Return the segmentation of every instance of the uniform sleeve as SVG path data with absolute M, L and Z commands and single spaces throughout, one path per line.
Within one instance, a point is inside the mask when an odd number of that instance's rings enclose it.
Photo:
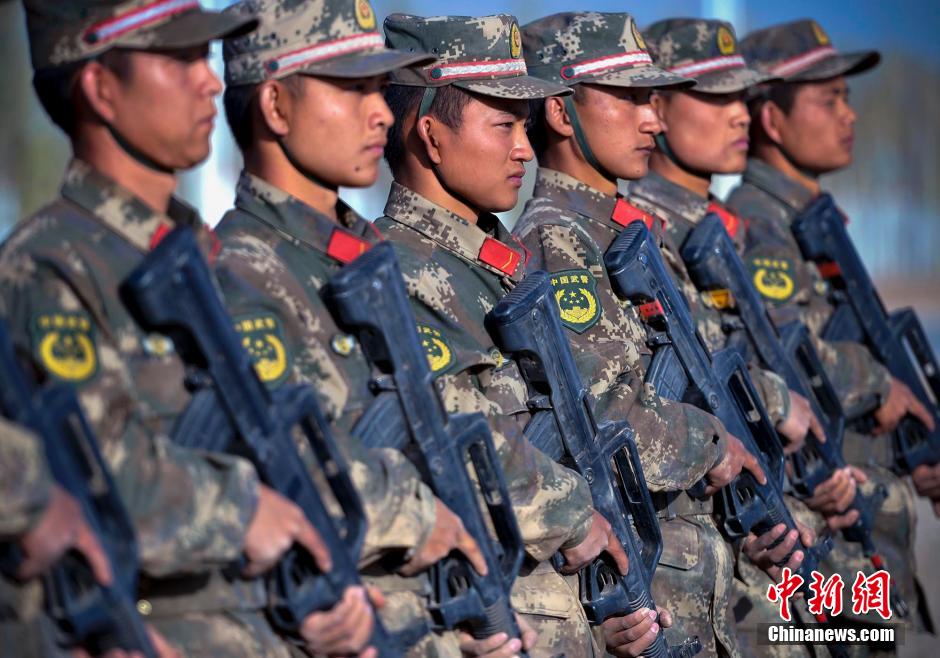
M 891 373 L 880 363 L 874 357 L 864 345 L 846 341 L 827 341 L 814 334 L 813 341 L 827 375 L 839 397 L 847 417 L 854 418 L 874 410 L 887 398 L 891 383 Z
M 602 255 L 589 237 L 576 227 L 555 225 L 540 225 L 520 238 L 531 254 L 528 270 L 543 269 L 559 280 L 562 272 L 587 272 L 594 278 L 597 315 L 589 324 L 563 321 L 579 370 L 597 401 L 597 414 L 614 419 L 627 419 L 636 431 L 636 443 L 649 488 L 653 491 L 671 491 L 687 489 L 697 482 L 721 457 L 723 449 L 719 439 L 726 432 L 719 420 L 691 405 L 662 398 L 641 380 L 640 347 L 645 344 L 645 329 L 639 325 L 632 307 L 616 298 L 605 274 Z
M 4 298 L 8 305 L 8 322 L 15 345 L 31 354 L 37 366 L 49 378 L 73 384 L 137 531 L 143 570 L 154 576 L 204 570 L 208 565 L 228 563 L 240 555 L 245 533 L 257 503 L 257 477 L 250 463 L 238 458 L 189 450 L 173 444 L 168 438 L 148 428 L 136 411 L 139 394 L 115 341 L 129 338 L 109 334 L 54 268 L 29 259 L 19 271 L 29 273 L 29 277 L 5 282 Z
M 0 419 L 0 540 L 7 541 L 17 537 L 34 525 L 41 515 L 49 501 L 52 480 L 48 470 L 41 442 L 25 429 L 4 419 Z
M 755 388 L 766 410 L 771 423 L 775 426 L 787 418 L 790 411 L 790 398 L 789 389 L 782 377 L 771 371 L 760 368 L 751 363 L 748 367 Z
M 234 318 L 273 317 L 281 328 L 289 371 L 284 378 L 276 378 L 268 382 L 273 388 L 289 381 L 309 382 L 317 390 L 319 399 L 328 418 L 338 418 L 343 412 L 348 377 L 340 371 L 328 356 L 328 348 L 320 343 L 317 333 L 299 318 L 308 316 L 310 324 L 322 321 L 316 315 L 328 313 L 323 306 L 311 307 L 304 292 L 291 290 L 290 278 L 274 252 L 256 240 L 242 242 L 234 238 L 227 241 L 217 263 L 216 272 L 229 310 Z M 412 551 L 420 548 L 431 534 L 436 522 L 436 499 L 411 462 L 401 453 L 392 449 L 368 449 L 347 431 L 333 423 L 334 436 L 349 460 L 351 478 L 361 498 L 368 526 L 360 561 L 369 562 L 385 551 L 398 550 Z M 272 281 L 281 292 L 277 297 L 263 293 Z

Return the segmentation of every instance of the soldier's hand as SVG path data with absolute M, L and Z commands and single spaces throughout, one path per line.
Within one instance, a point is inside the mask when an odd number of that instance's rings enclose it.
M 521 638 L 509 638 L 506 633 L 501 632 L 484 639 L 476 639 L 464 631 L 458 631 L 459 645 L 462 655 L 468 658 L 512 658 L 522 651 L 529 651 L 534 647 L 538 636 L 534 630 L 525 622 L 523 618 L 516 614 L 516 621 L 520 632 Z
M 926 497 L 935 502 L 940 501 L 940 463 L 932 465 L 923 464 L 916 467 L 912 473 L 912 479 L 915 489 L 920 496 Z
M 726 433 L 723 439 L 726 443 L 725 454 L 719 463 L 706 473 L 706 480 L 708 484 L 705 491 L 708 496 L 713 494 L 731 482 L 744 469 L 748 469 L 761 484 L 766 484 L 766 477 L 755 456 L 749 452 L 742 442 L 730 433 Z
M 326 546 L 301 509 L 295 504 L 272 489 L 264 485 L 259 485 L 259 496 L 256 510 L 245 535 L 243 550 L 248 562 L 244 570 L 246 576 L 255 577 L 269 571 L 292 546 L 295 542 L 310 552 L 321 571 L 328 571 L 332 566 L 332 561 Z
M 791 404 L 787 417 L 779 422 L 777 426 L 778 433 L 787 441 L 784 447 L 784 454 L 791 454 L 801 449 L 805 442 L 808 433 L 812 432 L 820 442 L 825 442 L 826 436 L 819 420 L 813 412 L 808 399 L 790 389 L 789 394 Z
M 745 538 L 742 544 L 742 550 L 756 566 L 766 572 L 775 583 L 779 580 L 783 566 L 795 571 L 801 564 L 805 556 L 803 550 L 795 550 L 784 565 L 776 566 L 779 562 L 785 558 L 796 545 L 798 538 L 804 547 L 812 546 L 815 542 L 815 533 L 809 528 L 795 520 L 797 528 L 787 532 L 785 524 L 779 524 L 759 537 L 752 534 Z M 774 543 L 782 537 L 782 541 L 771 548 Z
M 892 377 L 888 396 L 884 403 L 873 413 L 877 424 L 872 434 L 881 434 L 893 432 L 905 415 L 911 414 L 921 421 L 931 432 L 935 429 L 934 421 L 929 411 L 913 393 L 907 385 L 896 378 Z
M 654 642 L 661 626 L 666 629 L 672 625 L 672 618 L 668 611 L 659 608 L 655 611 L 644 608 L 631 614 L 621 617 L 611 617 L 602 623 L 602 631 L 604 636 L 607 652 L 617 658 L 636 658 Z
M 448 555 L 453 550 L 458 550 L 466 556 L 476 571 L 481 575 L 489 573 L 485 559 L 477 543 L 465 529 L 461 519 L 439 500 L 436 500 L 436 519 L 434 528 L 430 536 L 408 563 L 399 569 L 400 573 L 409 576 L 424 570 Z
M 375 617 L 369 599 L 379 608 L 384 601 L 379 592 L 373 588 L 349 587 L 344 591 L 342 599 L 332 609 L 322 612 L 314 613 L 305 618 L 300 630 L 305 646 L 311 654 L 321 656 L 357 656 L 361 658 L 375 658 L 377 654 L 376 648 L 368 645 L 374 627 Z
M 867 475 L 861 470 L 853 466 L 848 466 L 837 470 L 825 481 L 816 487 L 811 498 L 804 500 L 808 507 L 827 516 L 843 514 L 855 498 L 858 484 L 867 481 Z
M 593 561 L 601 552 L 606 551 L 614 560 L 621 575 L 626 575 L 629 568 L 629 562 L 621 544 L 608 521 L 598 512 L 594 510 L 590 529 L 588 534 L 582 542 L 572 548 L 561 551 L 566 563 L 561 570 L 565 574 L 575 573 Z
M 26 580 L 42 574 L 52 566 L 70 549 L 78 551 L 87 561 L 96 580 L 103 585 L 109 585 L 112 580 L 112 572 L 107 558 L 97 538 L 88 526 L 79 503 L 61 487 L 53 484 L 47 506 L 35 525 L 21 536 L 19 542 L 23 557 L 17 574 L 19 578 Z

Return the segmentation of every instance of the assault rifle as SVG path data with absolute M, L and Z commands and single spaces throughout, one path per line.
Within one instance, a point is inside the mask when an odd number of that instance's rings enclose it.
M 174 228 L 120 285 L 123 301 L 141 327 L 170 336 L 183 360 L 207 373 L 208 379 L 174 429 L 174 441 L 189 447 L 244 456 L 253 463 L 262 481 L 301 508 L 328 547 L 333 565 L 329 572 L 320 572 L 311 554 L 297 545 L 289 550 L 268 576 L 269 611 L 275 625 L 287 633 L 297 634 L 305 617 L 314 612 L 325 610 L 339 602 L 346 587 L 360 585 L 356 562 L 366 530 L 365 514 L 345 463 L 319 407 L 313 389 L 305 385 L 285 385 L 272 393 L 260 380 L 226 310 L 190 227 Z M 294 440 L 295 430 L 304 437 L 332 495 L 342 510 L 341 518 L 330 515 Z M 401 647 L 388 635 L 376 615 L 371 644 L 386 656 L 401 656 Z
M 479 575 L 464 556 L 455 551 L 431 568 L 432 600 L 430 611 L 440 626 L 449 630 L 465 624 L 474 636 L 482 639 L 503 631 L 510 637 L 521 637 L 510 603 L 510 591 L 523 559 L 523 545 L 502 470 L 486 419 L 482 414 L 447 413 L 436 387 L 434 378 L 416 331 L 416 323 L 391 243 L 380 243 L 339 271 L 320 292 L 340 327 L 355 335 L 368 359 L 381 373 L 373 385 L 379 396 L 353 430 L 367 446 L 400 448 L 411 458 L 437 497 L 458 515 L 486 558 L 488 575 Z M 491 536 L 480 505 L 481 495 L 495 537 Z M 476 484 L 469 475 L 468 461 L 476 476 Z
M 735 333 L 747 341 L 745 348 L 755 353 L 763 366 L 781 376 L 790 389 L 805 397 L 823 426 L 827 441 L 821 442 L 811 433 L 807 434 L 805 446 L 790 456 L 791 473 L 789 478 L 795 493 L 802 498 L 812 497 L 817 486 L 829 478 L 835 470 L 847 466 L 841 450 L 845 420 L 838 397 L 825 371 L 805 325 L 796 320 L 776 330 L 760 295 L 754 287 L 736 250 L 719 217 L 709 213 L 691 233 L 682 247 L 682 257 L 698 290 L 728 294 L 744 331 Z M 848 509 L 856 509 L 860 517 L 842 532 L 847 541 L 859 543 L 875 569 L 886 568 L 872 538 L 874 517 L 887 496 L 885 487 L 880 485 L 870 497 L 858 490 Z M 901 617 L 906 616 L 906 605 L 896 597 L 892 607 Z
M 0 322 L 0 412 L 4 417 L 29 429 L 41 440 L 49 469 L 56 482 L 78 502 L 85 520 L 98 540 L 110 564 L 113 577 L 112 585 L 104 586 L 97 582 L 86 559 L 76 551 L 70 550 L 43 576 L 45 607 L 55 626 L 57 643 L 66 648 L 83 648 L 96 655 L 115 649 L 140 652 L 147 658 L 155 658 L 156 654 L 136 606 L 138 563 L 137 546 L 132 523 L 121 501 L 92 431 L 82 411 L 73 387 L 49 384 L 39 387 L 30 384 L 19 365 L 6 326 Z M 0 567 L 9 576 L 15 576 L 23 556 L 17 544 L 0 545 Z
M 512 356 L 519 364 L 529 389 L 529 407 L 536 413 L 526 430 L 527 438 L 545 453 L 582 475 L 590 486 L 595 509 L 610 522 L 629 560 L 630 567 L 627 575 L 622 577 L 610 556 L 604 554 L 579 572 L 581 600 L 590 621 L 598 625 L 610 616 L 630 614 L 645 607 L 655 611 L 650 586 L 662 549 L 662 537 L 634 442 L 634 432 L 627 422 L 606 420 L 598 424 L 594 416 L 593 403 L 581 378 L 562 327 L 551 287 L 545 272 L 535 272 L 499 301 L 487 318 L 488 328 L 499 349 Z M 699 638 L 693 638 L 676 647 L 669 648 L 661 629 L 655 641 L 642 655 L 651 658 L 689 658 L 702 650 Z
M 940 374 L 937 361 L 918 317 L 910 307 L 888 314 L 865 267 L 846 230 L 844 217 L 828 194 L 822 194 L 800 213 L 792 224 L 792 231 L 805 259 L 815 262 L 820 272 L 829 282 L 835 310 L 821 334 L 826 340 L 863 342 L 872 353 L 893 375 L 906 384 L 931 413 L 935 423 L 935 430 L 931 433 L 922 422 L 910 415 L 903 419 L 893 435 L 894 467 L 899 474 L 907 474 L 921 464 L 934 464 L 940 461 Z M 868 417 L 862 421 L 862 429 L 870 429 L 873 421 Z
M 730 433 L 739 439 L 758 461 L 767 478 L 763 485 L 749 471 L 743 471 L 716 495 L 716 513 L 726 534 L 733 539 L 745 537 L 752 532 L 760 536 L 782 523 L 789 531 L 797 527 L 783 499 L 784 458 L 780 441 L 754 388 L 741 355 L 733 347 L 710 354 L 697 330 L 686 302 L 666 268 L 659 250 L 642 221 L 634 221 L 625 228 L 606 252 L 605 263 L 612 286 L 618 297 L 632 302 L 651 329 L 650 342 L 654 349 L 653 360 L 647 372 L 647 379 L 663 397 L 692 403 L 718 417 Z M 828 537 L 814 546 L 806 547 L 798 537 L 792 552 L 779 564 L 785 564 L 794 550 L 803 551 L 804 559 L 796 571 L 804 580 L 803 588 L 807 591 L 812 572 L 833 546 Z M 830 644 L 832 655 L 846 655 L 844 647 Z M 823 614 L 815 616 L 821 623 L 828 619 Z

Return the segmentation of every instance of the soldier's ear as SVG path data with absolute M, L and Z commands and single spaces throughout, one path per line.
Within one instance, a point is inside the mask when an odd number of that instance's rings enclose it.
M 658 120 L 661 127 L 661 132 L 666 132 L 668 128 L 666 118 L 666 110 L 669 100 L 668 95 L 660 92 L 653 92 L 650 98 L 650 104 L 656 114 Z
M 440 145 L 438 132 L 443 128 L 442 124 L 435 118 L 429 115 L 425 115 L 418 118 L 416 126 L 416 133 L 424 149 L 426 157 L 435 165 L 440 165 L 442 161 L 439 145 Z
M 267 81 L 260 84 L 257 91 L 258 113 L 267 130 L 279 137 L 285 137 L 290 131 L 290 120 L 293 108 L 292 96 L 280 81 Z
M 781 128 L 783 123 L 787 117 L 781 108 L 770 99 L 762 103 L 760 110 L 760 114 L 761 128 L 770 140 L 776 144 L 780 144 L 782 140 Z
M 115 104 L 119 90 L 120 81 L 117 75 L 97 60 L 91 60 L 79 71 L 77 83 L 85 101 L 94 113 L 106 123 L 110 124 L 114 122 L 117 112 Z
M 565 138 L 571 138 L 574 134 L 574 130 L 564 102 L 561 97 L 550 97 L 545 100 L 545 120 L 547 128 L 551 130 Z

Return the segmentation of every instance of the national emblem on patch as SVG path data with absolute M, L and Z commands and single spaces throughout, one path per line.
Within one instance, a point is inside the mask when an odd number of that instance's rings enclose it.
M 522 54 L 522 37 L 517 23 L 513 22 L 510 31 L 510 53 L 513 58 L 519 58 Z
M 631 28 L 634 39 L 638 47 L 643 50 L 647 50 L 647 46 L 644 39 L 635 22 L 632 22 Z
M 586 269 L 575 269 L 552 273 L 550 278 L 554 291 L 555 298 L 563 324 L 577 333 L 582 333 L 594 325 L 599 319 L 601 311 L 596 292 L 596 278 Z
M 370 30 L 375 28 L 376 22 L 374 12 L 368 0 L 354 0 L 355 10 L 355 14 L 358 25 L 365 30 Z
M 98 357 L 90 320 L 86 314 L 73 312 L 56 311 L 39 314 L 33 321 L 34 345 L 37 357 L 45 370 L 56 379 L 75 383 L 88 380 L 97 373 L 98 365 Z
M 418 323 L 416 327 L 423 348 L 424 348 L 432 373 L 436 374 L 444 371 L 454 363 L 454 357 L 453 350 L 448 344 L 441 331 L 428 325 Z
M 149 356 L 157 358 L 165 357 L 175 353 L 175 346 L 172 340 L 168 337 L 164 335 L 156 333 L 149 333 L 141 339 L 141 345 L 145 353 Z
M 734 53 L 736 45 L 734 37 L 729 29 L 724 26 L 720 26 L 717 32 L 716 39 L 719 50 L 722 55 L 729 55 Z
M 332 348 L 335 353 L 341 356 L 349 356 L 352 352 L 356 343 L 355 338 L 351 335 L 342 333 L 338 333 L 333 336 L 330 343 Z
M 775 303 L 783 303 L 790 299 L 796 291 L 796 286 L 793 277 L 793 263 L 787 259 L 758 257 L 752 259 L 749 265 L 752 275 L 753 282 L 758 291 L 767 299 Z
M 235 328 L 241 339 L 242 344 L 251 357 L 256 371 L 262 382 L 269 385 L 277 385 L 285 379 L 290 370 L 289 355 L 285 346 L 283 333 L 280 321 L 271 314 L 257 314 L 235 318 Z
M 824 46 L 830 44 L 830 40 L 826 32 L 814 21 L 811 22 L 812 29 L 817 40 L 819 44 Z

